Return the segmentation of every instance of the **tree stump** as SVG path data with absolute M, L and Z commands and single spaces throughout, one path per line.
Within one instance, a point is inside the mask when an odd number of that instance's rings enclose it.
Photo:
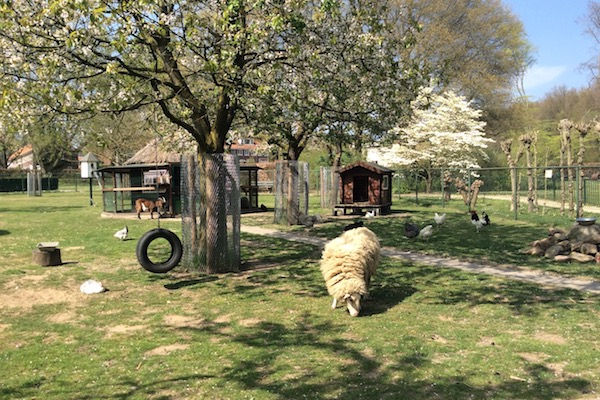
M 57 266 L 62 264 L 61 257 L 60 248 L 54 248 L 52 249 L 37 249 L 33 250 L 32 255 L 33 262 L 42 266 Z

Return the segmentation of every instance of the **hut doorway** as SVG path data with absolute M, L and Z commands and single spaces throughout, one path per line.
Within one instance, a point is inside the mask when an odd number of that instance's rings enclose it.
M 353 180 L 353 196 L 354 202 L 368 202 L 369 199 L 369 195 L 368 191 L 369 187 L 369 176 L 355 176 Z

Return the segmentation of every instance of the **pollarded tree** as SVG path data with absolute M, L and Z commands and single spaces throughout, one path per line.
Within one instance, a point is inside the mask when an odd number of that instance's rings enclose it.
M 391 148 L 382 148 L 371 150 L 369 158 L 388 166 L 409 165 L 416 166 L 421 169 L 442 168 L 459 169 L 465 171 L 470 168 L 479 168 L 478 160 L 486 156 L 484 150 L 494 140 L 485 137 L 485 122 L 481 121 L 481 111 L 474 108 L 472 104 L 463 97 L 449 90 L 441 93 L 435 93 L 433 87 L 429 86 L 421 90 L 417 98 L 411 104 L 413 118 L 406 128 L 394 128 L 398 141 Z M 432 177 L 429 172 L 427 176 Z

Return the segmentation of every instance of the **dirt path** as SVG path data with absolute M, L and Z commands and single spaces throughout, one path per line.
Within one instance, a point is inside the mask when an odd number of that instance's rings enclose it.
M 446 268 L 452 268 L 474 273 L 484 274 L 557 288 L 567 288 L 600 295 L 600 281 L 581 278 L 573 278 L 534 269 L 505 264 L 481 264 L 452 258 L 398 250 L 391 247 L 382 247 L 382 256 L 394 258 L 409 262 Z M 323 247 L 328 239 L 317 237 L 311 237 L 306 235 L 253 226 L 242 225 L 241 232 L 272 237 Z

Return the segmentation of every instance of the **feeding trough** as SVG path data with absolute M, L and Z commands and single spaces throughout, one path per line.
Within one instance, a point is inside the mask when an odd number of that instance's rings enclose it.
M 33 262 L 42 266 L 57 266 L 62 264 L 60 249 L 58 248 L 59 242 L 40 242 L 33 251 L 32 256 Z
M 579 225 L 583 226 L 587 226 L 594 225 L 596 221 L 596 218 L 590 217 L 579 217 L 581 218 L 577 218 L 576 221 Z

